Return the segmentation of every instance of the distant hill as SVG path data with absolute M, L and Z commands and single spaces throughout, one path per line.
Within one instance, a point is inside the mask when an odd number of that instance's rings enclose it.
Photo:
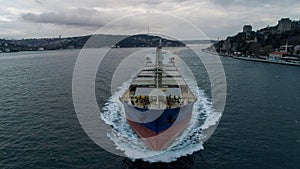
M 10 40 L 0 39 L 0 52 L 7 52 L 30 51 L 47 50 L 70 49 L 92 48 L 109 47 L 156 47 L 160 39 L 161 39 L 164 46 L 176 47 L 177 46 L 186 46 L 183 42 L 165 39 L 158 36 L 148 35 L 143 34 L 130 36 L 128 35 L 106 35 L 98 34 L 96 35 L 91 35 L 75 37 L 57 38 L 50 38 L 32 39 L 14 40 Z
M 136 35 L 130 36 L 124 39 L 116 44 L 115 47 L 125 48 L 136 47 L 156 47 L 159 45 L 159 41 L 161 40 L 164 47 L 184 47 L 185 45 L 186 44 L 180 41 L 170 40 L 158 36 L 142 34 L 138 34 L 140 35 Z
M 84 47 L 91 48 L 96 48 L 100 47 L 109 46 L 109 47 L 115 44 L 121 40 L 129 36 L 125 35 L 104 35 L 98 34 L 100 35 L 91 35 L 75 37 L 57 38 L 50 38 L 32 39 L 14 40 L 10 40 L 0 39 L 0 51 L 7 52 L 29 51 L 46 50 L 68 49 L 80 49 Z M 87 40 L 94 41 L 94 44 L 93 42 L 86 44 Z

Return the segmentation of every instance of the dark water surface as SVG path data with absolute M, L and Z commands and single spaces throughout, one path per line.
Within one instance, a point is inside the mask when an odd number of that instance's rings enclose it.
M 226 73 L 228 91 L 226 107 L 220 123 L 215 133 L 204 145 L 205 149 L 190 156 L 182 158 L 175 162 L 168 164 L 151 164 L 140 161 L 132 162 L 128 159 L 111 154 L 98 147 L 85 133 L 78 122 L 72 101 L 72 75 L 74 66 L 79 50 L 64 50 L 66 51 L 24 52 L 20 53 L 0 54 L 0 168 L 151 168 L 268 168 L 300 168 L 300 67 L 243 61 L 230 58 L 222 58 L 223 65 Z M 199 84 L 209 96 L 210 84 L 201 70 L 198 74 L 194 72 Z M 96 86 L 96 92 L 100 99 L 100 105 L 105 103 L 110 94 L 105 88 L 106 84 Z M 203 69 L 202 65 L 193 59 L 188 52 L 182 52 L 182 59 L 192 68 Z M 97 75 L 96 84 L 107 83 L 111 81 L 105 78 L 112 75 L 110 68 L 114 66 L 105 65 L 107 71 Z M 119 53 L 125 55 L 134 49 L 114 49 Z M 111 57 L 111 65 L 115 64 L 122 56 Z

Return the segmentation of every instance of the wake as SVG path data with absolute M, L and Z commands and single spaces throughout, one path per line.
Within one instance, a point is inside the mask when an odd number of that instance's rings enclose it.
M 105 121 L 106 124 L 112 126 L 112 132 L 106 135 L 115 143 L 116 149 L 123 151 L 126 156 L 132 160 L 139 159 L 143 159 L 144 161 L 155 162 L 168 162 L 175 161 L 178 157 L 189 155 L 197 151 L 204 149 L 202 140 L 206 138 L 202 131 L 216 124 L 221 117 L 221 113 L 215 112 L 213 109 L 211 101 L 199 87 L 193 78 L 186 78 L 189 73 L 183 65 L 178 67 L 190 88 L 197 98 L 197 100 L 194 105 L 192 114 L 192 118 L 189 125 L 183 133 L 177 138 L 174 141 L 169 147 L 161 151 L 151 151 L 131 128 L 127 122 L 123 106 L 119 99 L 128 88 L 132 79 L 125 82 L 122 86 L 118 88 L 119 90 L 109 98 L 108 102 L 104 105 L 103 110 L 100 115 L 101 119 Z

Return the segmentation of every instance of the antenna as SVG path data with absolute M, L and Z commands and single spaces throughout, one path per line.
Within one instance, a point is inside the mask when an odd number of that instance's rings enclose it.
M 148 25 L 147 30 L 148 35 L 150 33 L 150 29 Z

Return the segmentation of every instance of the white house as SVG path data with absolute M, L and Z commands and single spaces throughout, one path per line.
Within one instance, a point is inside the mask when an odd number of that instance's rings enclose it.
M 269 54 L 268 60 L 280 60 L 283 56 L 287 54 L 287 52 L 273 52 Z

